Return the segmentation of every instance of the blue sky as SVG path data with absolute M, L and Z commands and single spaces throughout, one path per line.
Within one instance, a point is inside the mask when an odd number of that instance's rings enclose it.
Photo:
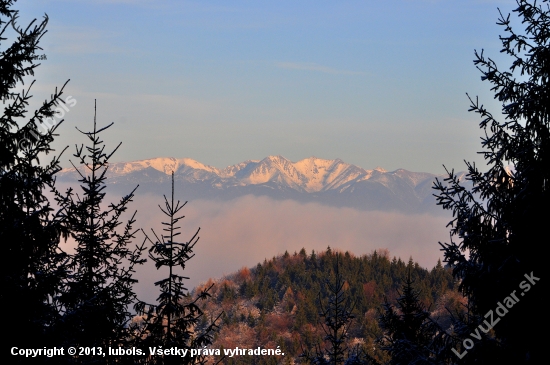
M 164 156 L 192 158 L 217 167 L 223 167 L 249 159 L 260 159 L 269 155 L 281 155 L 295 161 L 311 156 L 329 159 L 340 158 L 368 169 L 380 166 L 388 170 L 402 168 L 443 174 L 443 165 L 464 170 L 464 159 L 481 162 L 479 118 L 468 111 L 469 103 L 465 93 L 476 96 L 496 115 L 500 108 L 473 64 L 474 49 L 482 49 L 502 67 L 509 67 L 509 60 L 499 53 L 502 28 L 496 25 L 499 6 L 505 14 L 514 8 L 515 2 L 462 0 L 316 1 L 54 1 L 18 1 L 13 8 L 20 10 L 20 25 L 48 13 L 48 31 L 41 43 L 47 58 L 37 70 L 33 93 L 36 104 L 50 95 L 54 88 L 71 79 L 64 92 L 78 101 L 66 115 L 56 147 L 86 142 L 73 127 L 90 130 L 93 120 L 93 102 L 97 99 L 99 124 L 116 123 L 103 138 L 111 146 L 124 142 L 112 161 L 125 161 Z

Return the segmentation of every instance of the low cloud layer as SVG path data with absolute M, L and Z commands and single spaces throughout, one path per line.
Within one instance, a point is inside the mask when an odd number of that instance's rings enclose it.
M 328 207 L 313 203 L 303 204 L 292 201 L 277 201 L 263 197 L 246 196 L 227 202 L 198 200 L 189 203 L 180 211 L 186 216 L 181 222 L 182 231 L 180 242 L 191 238 L 197 228 L 201 228 L 199 241 L 194 249 L 195 255 L 188 263 L 184 275 L 191 278 L 187 282 L 189 289 L 211 277 L 216 278 L 233 272 L 244 266 L 250 267 L 287 251 L 292 254 L 304 247 L 307 252 L 325 250 L 327 246 L 344 251 L 348 250 L 356 255 L 367 254 L 378 248 L 387 248 L 391 255 L 407 260 L 411 256 L 424 267 L 432 268 L 441 256 L 438 241 L 448 240 L 448 229 L 444 227 L 450 220 L 449 216 L 417 215 L 383 212 L 368 212 L 347 208 Z M 160 222 L 164 219 L 158 205 L 163 199 L 155 196 L 142 196 L 136 198 L 132 208 L 138 210 L 137 223 L 149 233 L 152 227 L 159 234 L 162 228 Z M 152 289 L 155 281 L 165 276 L 166 272 L 157 271 L 149 261 L 139 272 L 138 294 L 145 300 L 154 300 L 158 294 L 157 288 Z
M 451 218 L 442 209 L 440 216 L 428 215 L 409 215 L 395 212 L 361 211 L 350 208 L 336 208 L 313 203 L 302 204 L 291 200 L 278 201 L 265 197 L 246 196 L 229 201 L 198 200 L 189 202 L 180 212 L 186 216 L 180 222 L 182 235 L 178 236 L 180 242 L 189 240 L 200 226 L 199 241 L 194 249 L 195 256 L 188 263 L 183 275 L 191 278 L 186 282 L 188 290 L 211 278 L 218 278 L 231 273 L 245 266 L 250 267 L 287 251 L 292 254 L 304 247 L 309 255 L 312 250 L 323 251 L 328 247 L 351 252 L 357 255 L 368 254 L 379 248 L 387 248 L 392 256 L 400 257 L 406 261 L 411 256 L 424 267 L 432 268 L 442 256 L 437 241 L 448 241 L 449 231 L 445 226 Z M 152 239 L 151 227 L 160 235 L 163 227 L 160 222 L 168 220 L 160 210 L 158 205 L 164 206 L 163 197 L 138 194 L 129 205 L 126 220 L 137 209 L 135 228 L 143 228 Z M 156 270 L 150 259 L 144 266 L 138 268 L 136 290 L 141 300 L 154 301 L 158 295 L 158 288 L 154 287 L 154 282 L 167 276 L 167 269 Z M 62 246 L 69 251 L 74 247 L 74 241 L 69 241 Z M 137 232 L 135 243 L 141 243 L 144 237 L 143 233 Z M 116 198 L 108 196 L 104 202 L 117 202 Z M 176 198 L 185 196 L 176 192 Z

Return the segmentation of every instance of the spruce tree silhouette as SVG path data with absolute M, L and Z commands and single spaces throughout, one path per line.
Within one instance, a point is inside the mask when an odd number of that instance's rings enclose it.
M 476 355 L 466 353 L 463 362 L 492 362 L 505 361 L 517 364 L 529 363 L 534 364 L 541 363 L 546 340 L 536 333 L 544 326 L 542 309 L 538 311 L 549 282 L 545 268 L 547 257 L 542 251 L 545 240 L 549 206 L 550 98 L 550 8 L 547 0 L 537 2 L 519 1 L 515 10 L 522 23 L 522 33 L 513 29 L 509 13 L 506 17 L 501 13 L 497 24 L 503 26 L 506 34 L 500 37 L 503 53 L 511 57 L 509 70 L 500 70 L 492 59 L 486 58 L 483 51 L 475 53 L 475 64 L 482 74 L 481 80 L 491 82 L 491 89 L 502 104 L 503 121 L 489 112 L 477 99 L 470 98 L 471 104 L 470 110 L 479 114 L 482 120 L 480 126 L 484 131 L 482 154 L 488 165 L 488 170 L 483 172 L 467 161 L 467 178 L 474 187 L 467 190 L 452 170 L 445 180 L 436 182 L 438 204 L 453 212 L 454 219 L 450 223 L 451 242 L 442 245 L 446 261 L 452 266 L 454 276 L 461 280 L 460 288 L 469 301 L 470 312 L 464 325 L 472 331 L 485 320 L 490 311 L 494 311 L 508 297 L 505 316 L 493 327 L 497 347 L 483 340 L 475 343 Z M 532 289 L 528 292 L 520 287 L 522 281 Z M 488 351 L 480 351 L 486 344 Z M 514 290 L 518 300 L 513 299 Z
M 309 349 L 303 350 L 301 357 L 313 365 L 366 364 L 375 363 L 373 359 L 362 350 L 358 348 L 350 349 L 346 346 L 346 341 L 349 337 L 349 329 L 354 317 L 353 313 L 354 306 L 349 297 L 347 297 L 344 289 L 345 281 L 340 272 L 340 253 L 332 253 L 329 246 L 325 255 L 335 256 L 334 282 L 326 281 L 328 295 L 328 304 L 324 308 L 321 303 L 321 293 L 319 293 L 319 303 L 321 310 L 319 315 L 323 320 L 322 328 L 325 334 L 324 339 L 327 345 L 324 351 L 318 343 L 313 350 Z
M 168 276 L 154 284 L 161 289 L 157 304 L 149 304 L 140 301 L 135 306 L 136 311 L 141 318 L 133 328 L 137 343 L 144 348 L 157 348 L 200 349 L 211 344 L 213 340 L 214 333 L 218 329 L 217 322 L 221 315 L 201 329 L 200 324 L 204 314 L 198 305 L 198 301 L 207 299 L 210 295 L 209 291 L 214 284 L 200 293 L 196 298 L 192 300 L 183 282 L 187 278 L 175 272 L 179 268 L 184 271 L 186 262 L 194 256 L 193 249 L 198 240 L 199 227 L 189 241 L 184 243 L 176 242 L 175 238 L 181 234 L 178 223 L 184 216 L 178 215 L 187 202 L 174 201 L 174 175 L 172 171 L 172 190 L 170 202 L 164 195 L 165 205 L 164 209 L 159 205 L 160 210 L 168 217 L 168 222 L 163 222 L 165 234 L 159 236 L 152 230 L 155 239 L 154 243 L 144 232 L 146 238 L 152 245 L 149 249 L 149 257 L 154 262 L 157 269 L 168 267 Z M 153 364 L 202 364 L 206 363 L 206 357 L 202 355 L 192 357 L 189 352 L 185 357 L 156 355 L 141 359 L 137 359 L 140 363 Z
M 127 326 L 131 318 L 129 306 L 135 302 L 135 294 L 133 290 L 135 266 L 144 262 L 140 255 L 144 249 L 144 243 L 131 249 L 130 245 L 137 231 L 133 229 L 135 212 L 121 229 L 121 217 L 134 195 L 135 189 L 117 203 L 111 203 L 105 210 L 102 206 L 105 198 L 106 178 L 109 160 L 120 144 L 109 154 L 104 152 L 105 146 L 99 135 L 113 124 L 98 129 L 96 122 L 96 106 L 94 106 L 94 126 L 92 132 L 81 132 L 90 140 L 90 147 L 77 146 L 75 156 L 78 160 L 78 168 L 73 162 L 73 166 L 80 176 L 82 195 L 76 194 L 69 188 L 68 197 L 63 206 L 70 235 L 77 243 L 76 252 L 71 256 L 67 266 L 69 273 L 63 287 L 63 291 L 59 298 L 62 319 L 59 329 L 65 346 L 97 348 L 107 351 L 108 346 L 120 346 L 128 335 Z M 99 361 L 103 363 L 116 360 L 98 351 L 84 356 L 74 356 L 71 363 L 95 363 Z
M 410 272 L 402 288 L 402 294 L 397 300 L 396 308 L 385 299 L 384 309 L 379 318 L 380 327 L 384 330 L 384 336 L 377 341 L 391 357 L 389 364 L 394 365 L 417 364 L 453 364 L 455 359 L 451 356 L 451 347 L 455 341 L 447 334 L 430 318 L 430 314 L 420 301 L 418 291 L 414 290 Z
M 0 257 L 1 282 L 0 301 L 3 307 L 2 324 L 8 339 L 3 340 L 4 356 L 8 356 L 10 347 L 37 348 L 53 344 L 51 330 L 58 318 L 56 307 L 52 305 L 51 298 L 55 296 L 65 275 L 62 264 L 65 257 L 59 246 L 60 236 L 68 234 L 62 225 L 63 217 L 52 207 L 45 194 L 46 189 L 54 187 L 54 174 L 60 170 L 59 156 L 53 157 L 49 163 L 41 164 L 41 159 L 53 151 L 51 144 L 56 136 L 55 131 L 62 121 L 54 122 L 54 108 L 64 103 L 62 96 L 65 85 L 57 90 L 28 118 L 28 106 L 34 81 L 19 93 L 13 90 L 23 84 L 24 76 L 34 76 L 34 70 L 40 65 L 37 61 L 39 45 L 48 22 L 47 15 L 38 25 L 35 20 L 26 27 L 22 27 L 17 23 L 18 11 L 11 9 L 13 1 L 0 0 L 0 98 L 4 106 L 0 122 L 0 241 L 3 245 L 3 251 Z M 13 363 L 25 360 L 13 355 L 8 362 Z M 7 47 L 5 42 L 11 35 L 16 39 Z

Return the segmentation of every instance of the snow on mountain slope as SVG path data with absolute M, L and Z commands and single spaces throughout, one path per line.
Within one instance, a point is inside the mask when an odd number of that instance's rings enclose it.
M 242 186 L 272 183 L 290 188 L 298 191 L 311 193 L 336 189 L 353 182 L 372 180 L 387 186 L 389 179 L 393 175 L 405 180 L 413 188 L 421 182 L 434 176 L 427 173 L 416 173 L 401 169 L 389 173 L 383 169 L 378 167 L 373 170 L 366 170 L 360 167 L 346 163 L 339 159 L 329 160 L 311 157 L 295 162 L 289 160 L 281 156 L 269 156 L 261 160 L 249 160 L 221 169 L 203 164 L 190 158 L 180 158 L 162 157 L 137 161 L 116 163 L 109 165 L 109 172 L 112 177 L 121 177 L 151 168 L 168 175 L 174 171 L 176 178 L 182 178 L 187 181 L 194 182 L 209 180 L 221 180 Z M 62 176 L 75 171 L 71 168 L 62 170 L 60 174 Z
M 310 157 L 310 158 L 299 161 L 294 164 L 297 170 L 303 174 L 307 180 L 305 184 L 305 190 L 309 192 L 314 192 L 336 188 L 341 185 L 349 181 L 356 179 L 361 176 L 367 176 L 369 172 L 356 166 L 344 163 L 341 159 L 331 160 L 327 160 Z
M 334 206 L 351 207 L 362 209 L 395 210 L 416 212 L 425 211 L 436 204 L 431 191 L 436 174 L 413 172 L 402 169 L 389 172 L 379 167 L 369 170 L 344 162 L 340 159 L 329 160 L 312 157 L 293 162 L 281 156 L 269 156 L 261 160 L 249 160 L 221 169 L 204 164 L 189 158 L 169 158 L 163 157 L 137 161 L 110 164 L 108 175 L 111 187 L 122 190 L 139 186 L 142 192 L 160 193 L 165 188 L 163 184 L 169 183 L 169 176 L 174 170 L 176 184 L 182 184 L 190 199 L 218 199 L 227 200 L 246 195 L 267 196 L 277 199 L 292 199 L 305 202 L 314 201 Z M 58 175 L 59 181 L 74 182 L 78 177 L 74 169 L 64 169 Z
M 255 165 L 252 169 L 247 169 L 246 173 L 239 179 L 247 184 L 257 185 L 272 182 L 298 190 L 302 190 L 302 185 L 306 182 L 304 177 L 297 171 L 292 162 L 281 156 L 269 156 L 257 163 Z
M 255 165 L 261 161 L 257 160 L 248 160 L 243 162 L 242 162 L 235 165 L 229 166 L 222 170 L 221 173 L 221 177 L 228 178 L 234 177 L 239 178 L 248 172 L 246 171 L 249 170 L 255 166 Z
M 269 156 L 260 161 L 247 161 L 224 169 L 221 177 L 226 178 L 234 178 L 240 181 L 244 185 L 256 185 L 269 183 L 273 183 L 300 191 L 307 192 L 316 192 L 335 188 L 347 182 L 355 179 L 359 177 L 368 176 L 369 172 L 359 167 L 344 163 L 341 159 L 332 160 L 328 160 L 312 157 L 295 162 L 293 162 L 281 156 Z
M 113 163 L 109 165 L 109 171 L 111 176 L 117 176 L 129 174 L 138 171 L 143 170 L 149 167 L 153 168 L 168 175 L 179 170 L 181 171 L 185 171 L 189 169 L 202 170 L 209 172 L 212 172 L 218 175 L 220 174 L 220 170 L 214 167 L 208 166 L 189 158 L 184 158 L 178 159 L 170 157 L 159 157 L 150 159 L 128 162 Z M 62 169 L 61 173 L 69 173 L 74 171 L 74 168 Z

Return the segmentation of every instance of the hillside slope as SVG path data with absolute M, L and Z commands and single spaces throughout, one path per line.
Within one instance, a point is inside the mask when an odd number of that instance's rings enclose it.
M 432 314 L 445 328 L 451 324 L 446 308 L 460 308 L 462 297 L 456 290 L 456 286 L 449 269 L 443 268 L 440 263 L 430 270 L 426 270 L 410 259 L 408 263 L 396 258 L 390 259 L 387 250 L 357 257 L 348 252 L 338 254 L 329 248 L 324 252 L 307 254 L 303 248 L 299 253 L 285 254 L 265 261 L 253 268 L 243 268 L 237 272 L 218 280 L 211 280 L 197 288 L 195 292 L 213 284 L 212 297 L 203 307 L 208 318 L 213 318 L 223 310 L 221 329 L 212 348 L 281 348 L 290 363 L 300 361 L 299 355 L 305 349 L 322 343 L 323 332 L 320 326 L 319 311 L 320 302 L 325 306 L 328 295 L 326 281 L 333 279 L 337 255 L 339 255 L 340 272 L 346 281 L 345 288 L 346 294 L 355 304 L 354 312 L 355 318 L 350 330 L 349 347 L 362 346 L 380 359 L 384 355 L 376 349 L 375 340 L 381 334 L 377 319 L 385 297 L 393 303 L 399 295 L 399 291 L 409 271 L 423 303 L 430 308 Z M 272 363 L 269 357 L 241 356 L 223 359 L 224 364 L 251 364 Z

